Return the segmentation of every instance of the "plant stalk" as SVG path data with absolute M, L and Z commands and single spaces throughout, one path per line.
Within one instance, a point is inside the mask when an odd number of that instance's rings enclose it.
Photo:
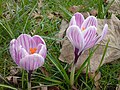
M 32 71 L 29 71 L 28 74 L 28 90 L 31 90 L 31 77 Z
M 71 88 L 74 84 L 74 78 L 75 70 L 75 66 L 73 62 L 70 75 L 70 82 Z

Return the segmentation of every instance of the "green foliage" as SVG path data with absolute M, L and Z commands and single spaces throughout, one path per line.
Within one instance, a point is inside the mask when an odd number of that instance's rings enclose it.
M 110 18 L 111 16 L 111 15 L 108 11 L 110 7 L 115 0 L 113 0 L 107 4 L 108 3 L 106 3 L 102 0 L 93 0 L 97 3 L 98 7 L 98 13 L 97 17 L 101 19 Z
M 63 40 L 60 38 L 56 38 L 55 36 L 59 31 L 61 20 L 64 19 L 68 20 L 71 18 L 72 14 L 69 10 L 70 7 L 75 5 L 76 6 L 80 5 L 84 7 L 79 10 L 80 12 L 84 12 L 89 11 L 93 9 L 98 9 L 98 18 L 106 18 L 108 10 L 112 2 L 106 6 L 103 5 L 105 4 L 101 1 L 95 0 L 75 0 L 77 1 L 71 0 L 43 0 L 43 6 L 40 8 L 38 8 L 38 0 L 0 0 L 0 90 L 11 89 L 16 90 L 16 88 L 25 89 L 27 88 L 27 72 L 23 72 L 21 69 L 17 74 L 17 76 L 21 77 L 18 79 L 19 84 L 17 85 L 11 83 L 6 80 L 6 77 L 10 75 L 11 74 L 10 69 L 11 66 L 16 66 L 12 59 L 11 58 L 9 52 L 9 43 L 11 39 L 16 38 L 22 33 L 25 33 L 33 35 L 37 34 L 43 37 L 44 38 L 47 45 L 48 53 L 44 66 L 45 72 L 44 72 L 40 69 L 37 70 L 33 72 L 32 77 L 32 85 L 35 90 L 37 86 L 46 86 L 50 87 L 53 86 L 57 86 L 62 90 L 69 90 L 74 87 L 70 86 L 70 74 L 69 70 L 71 65 L 61 62 L 58 59 L 60 53 L 61 45 L 62 44 L 55 43 L 59 40 Z M 94 49 L 90 50 L 90 53 L 88 57 L 83 64 L 79 69 L 74 75 L 71 75 L 71 77 L 75 79 L 74 86 L 81 90 L 86 89 L 90 89 L 89 90 L 93 89 L 94 85 L 93 78 L 92 79 L 88 77 L 88 72 L 90 59 L 94 54 L 94 53 L 97 48 L 96 46 Z M 117 64 L 107 65 L 105 65 L 101 67 L 99 67 L 98 71 L 101 71 L 102 75 L 102 77 L 100 81 L 101 85 L 104 89 L 107 89 L 108 85 L 114 86 L 119 83 L 118 82 L 117 78 L 120 65 L 118 62 Z M 54 14 L 54 12 L 57 12 L 61 15 L 55 16 L 55 18 L 50 19 L 48 18 L 48 14 L 50 13 Z M 42 17 L 34 18 L 33 14 L 38 12 L 39 10 Z M 102 56 L 101 62 L 103 61 L 108 45 L 109 44 L 107 44 L 103 53 L 103 58 Z M 87 68 L 85 76 L 82 72 L 84 68 Z M 44 73 L 47 72 L 48 74 Z

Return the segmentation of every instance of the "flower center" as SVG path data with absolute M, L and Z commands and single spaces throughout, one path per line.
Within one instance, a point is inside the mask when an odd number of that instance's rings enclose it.
M 82 31 L 85 30 L 85 27 L 82 27 Z
M 34 54 L 36 52 L 37 48 L 30 48 L 30 54 Z

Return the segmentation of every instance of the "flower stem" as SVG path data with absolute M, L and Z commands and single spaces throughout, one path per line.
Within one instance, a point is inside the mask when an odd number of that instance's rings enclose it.
M 31 90 L 31 77 L 32 71 L 29 71 L 28 74 L 28 90 Z
M 70 82 L 71 88 L 74 84 L 74 78 L 75 70 L 75 66 L 73 62 L 70 75 Z

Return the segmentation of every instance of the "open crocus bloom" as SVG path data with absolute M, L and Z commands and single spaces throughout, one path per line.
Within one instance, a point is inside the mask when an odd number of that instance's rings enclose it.
M 92 16 L 90 16 L 85 19 L 84 18 L 82 14 L 77 12 L 78 13 L 75 13 L 72 17 L 68 28 L 66 32 L 66 34 L 68 38 L 72 44 L 75 50 L 75 58 L 78 59 L 79 55 L 84 51 L 92 47 L 98 43 L 103 39 L 106 34 L 108 29 L 108 25 L 106 23 L 103 29 L 103 31 L 99 36 L 97 33 L 97 27 L 96 29 L 98 22 L 97 24 L 97 20 L 96 17 Z
M 24 34 L 22 34 L 16 39 L 11 40 L 10 45 L 10 53 L 13 59 L 17 65 L 23 68 L 29 72 L 30 71 L 32 71 L 38 68 L 39 67 L 40 67 L 44 64 L 44 60 L 46 56 L 47 51 L 45 42 L 44 41 L 40 36 L 36 35 L 32 37 L 30 35 Z

